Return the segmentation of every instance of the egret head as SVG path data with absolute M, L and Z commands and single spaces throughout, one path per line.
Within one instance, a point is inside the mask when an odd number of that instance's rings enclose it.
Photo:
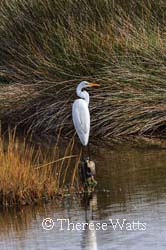
M 96 87 L 101 86 L 98 84 L 93 82 L 83 81 L 82 82 L 81 81 L 79 85 L 81 89 L 82 88 L 93 87 L 97 86 Z

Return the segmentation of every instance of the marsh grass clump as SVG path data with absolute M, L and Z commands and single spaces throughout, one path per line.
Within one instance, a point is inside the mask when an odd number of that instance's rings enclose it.
M 60 0 L 2 0 L 0 4 L 1 15 L 0 20 L 0 51 L 1 55 L 0 62 L 0 118 L 7 123 L 27 125 L 33 131 L 44 131 L 51 134 L 58 127 L 64 126 L 63 132 L 68 135 L 73 133 L 71 118 L 71 103 L 75 97 L 75 87 L 78 82 L 85 79 L 101 82 L 101 88 L 93 92 L 91 103 L 92 135 L 108 138 L 115 136 L 121 136 L 133 134 L 165 136 L 166 126 L 166 46 L 165 41 L 166 37 L 165 26 L 166 21 L 165 10 L 165 4 L 162 0 L 157 1 L 153 0 L 148 1 L 142 0 L 137 1 L 81 0 L 66 1 Z
M 55 147 L 48 155 L 45 150 L 43 152 L 40 147 L 31 146 L 26 143 L 26 140 L 21 141 L 17 139 L 13 134 L 9 134 L 9 138 L 8 142 L 4 141 L 2 137 L 0 137 L 0 202 L 2 206 L 16 206 L 37 203 L 41 201 L 45 201 L 62 196 L 73 191 L 78 191 L 78 177 L 77 172 L 80 156 L 78 155 L 72 156 L 73 140 L 67 145 L 64 156 L 60 157 L 58 146 Z

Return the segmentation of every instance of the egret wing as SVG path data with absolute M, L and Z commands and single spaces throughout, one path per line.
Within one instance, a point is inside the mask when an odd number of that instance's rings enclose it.
M 72 109 L 73 122 L 77 133 L 80 139 L 83 144 L 87 144 L 86 141 L 88 141 L 89 136 L 90 124 L 90 116 L 88 107 L 87 103 L 83 100 L 79 99 L 74 102 Z

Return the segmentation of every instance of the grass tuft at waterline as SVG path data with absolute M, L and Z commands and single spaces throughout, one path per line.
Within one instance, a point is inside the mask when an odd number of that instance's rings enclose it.
M 67 146 L 63 157 L 60 156 L 58 145 L 48 154 L 44 150 L 44 154 L 39 146 L 38 148 L 31 146 L 25 142 L 18 140 L 15 136 L 10 134 L 9 137 L 9 141 L 5 142 L 1 136 L 0 139 L 0 204 L 5 207 L 10 206 L 16 206 L 37 203 L 41 201 L 47 201 L 54 198 L 58 196 L 63 196 L 64 194 L 74 190 L 78 190 L 78 177 L 77 172 L 80 159 L 80 155 L 72 155 L 74 140 L 72 139 Z

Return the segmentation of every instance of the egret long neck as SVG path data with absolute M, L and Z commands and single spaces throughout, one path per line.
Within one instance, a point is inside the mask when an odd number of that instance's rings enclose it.
M 83 92 L 81 87 L 80 89 L 79 85 L 76 90 L 77 95 L 86 101 L 86 102 L 89 106 L 89 98 L 90 100 L 88 92 L 84 90 Z

